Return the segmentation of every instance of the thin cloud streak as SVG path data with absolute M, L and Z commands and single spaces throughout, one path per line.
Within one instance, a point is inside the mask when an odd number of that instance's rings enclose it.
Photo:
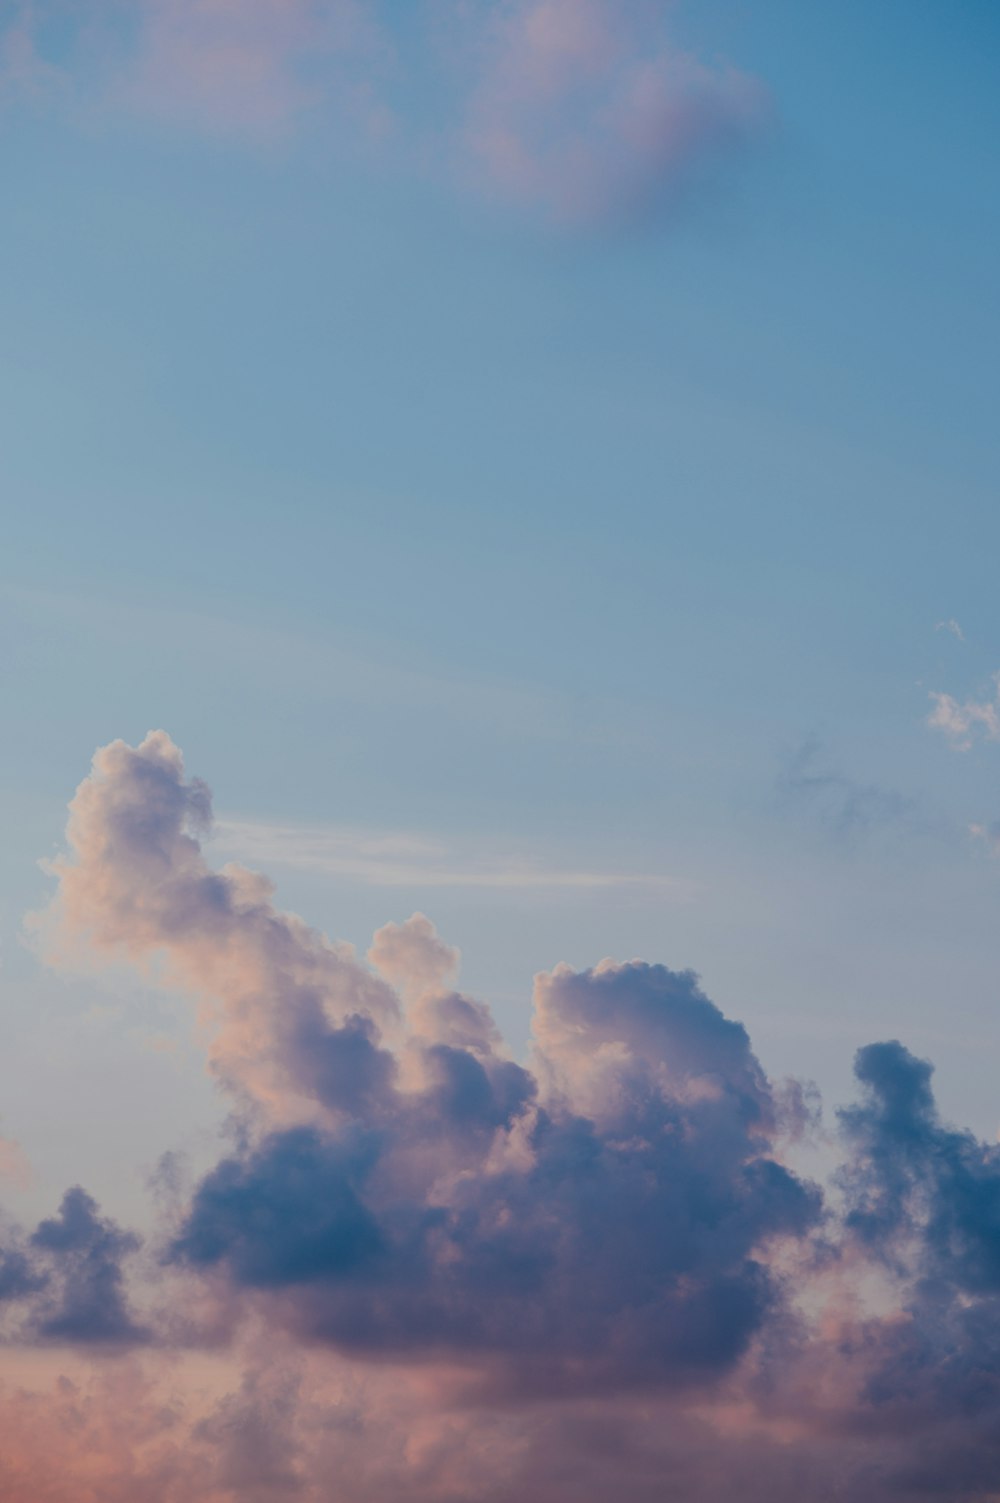
M 536 857 L 499 862 L 458 852 L 447 845 L 405 832 L 368 832 L 336 827 L 315 827 L 222 817 L 213 826 L 213 838 L 221 849 L 243 860 L 352 880 L 376 887 L 494 888 L 499 889 L 601 889 L 631 887 L 654 888 L 678 901 L 690 900 L 697 889 L 693 882 L 663 874 L 602 871 L 551 866 Z

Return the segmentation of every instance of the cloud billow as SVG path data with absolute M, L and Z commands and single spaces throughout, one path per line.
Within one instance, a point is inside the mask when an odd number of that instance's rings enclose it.
M 839 1113 L 835 1196 L 804 1180 L 787 1163 L 796 1117 L 755 1056 L 746 1030 L 707 999 L 693 973 L 637 961 L 555 969 L 536 978 L 532 1046 L 525 1063 L 510 1058 L 486 1004 L 457 990 L 458 957 L 422 914 L 378 930 L 366 962 L 275 906 L 269 883 L 241 867 L 209 868 L 199 842 L 211 819 L 210 797 L 163 731 L 102 748 L 71 806 L 68 855 L 54 864 L 59 892 L 38 925 L 41 939 L 63 961 L 80 945 L 193 995 L 210 1033 L 209 1066 L 234 1108 L 229 1149 L 183 1194 L 139 1261 L 137 1238 L 112 1224 L 79 1188 L 32 1234 L 1 1238 L 0 1300 L 19 1342 L 140 1353 L 154 1387 L 187 1350 L 225 1349 L 243 1374 L 236 1389 L 214 1402 L 147 1409 L 129 1451 L 133 1492 L 125 1495 L 110 1450 L 103 1490 L 79 1498 L 270 1502 L 289 1493 L 326 1503 L 333 1474 L 344 1503 L 515 1503 L 596 1503 L 612 1489 L 627 1503 L 654 1503 L 668 1479 L 680 1503 L 842 1498 L 985 1503 L 1000 1487 L 1000 1152 L 940 1120 L 929 1065 L 892 1040 L 857 1054 L 858 1102 Z M 46 1476 L 37 1445 L 24 1475 Z M 172 1425 L 194 1470 L 179 1466 Z
M 727 1080 L 711 1036 L 725 1021 L 688 981 L 659 968 L 652 987 L 642 968 L 634 968 L 648 998 L 654 987 L 666 1012 L 672 987 L 691 1011 L 678 1030 L 716 1073 L 681 1074 L 676 1095 L 655 1078 L 665 1059 L 633 1054 L 611 1066 L 604 1085 L 618 1099 L 600 1121 L 576 1111 L 566 1097 L 541 1102 L 537 1083 L 514 1063 L 482 1063 L 472 1051 L 433 1044 L 422 1048 L 423 1086 L 403 1093 L 391 1084 L 369 1115 L 336 1135 L 292 1128 L 215 1170 L 199 1187 L 173 1255 L 195 1266 L 223 1263 L 242 1287 L 291 1291 L 281 1308 L 300 1332 L 359 1351 L 476 1352 L 512 1367 L 521 1382 L 543 1372 L 550 1385 L 695 1379 L 725 1368 L 740 1354 L 777 1298 L 777 1289 L 753 1251 L 771 1236 L 802 1233 L 816 1216 L 818 1197 L 767 1155 L 766 1094 L 748 1051 Z M 581 989 L 630 980 L 626 972 L 573 978 Z M 671 1018 L 660 1025 L 669 1058 Z M 627 1021 L 615 1030 L 627 1050 Z
M 357 1352 L 476 1353 L 519 1377 L 569 1385 L 700 1380 L 734 1363 L 779 1299 L 778 1287 L 758 1253 L 772 1238 L 802 1235 L 819 1215 L 819 1196 L 772 1157 L 777 1115 L 771 1089 L 741 1025 L 731 1022 L 702 994 L 693 975 L 638 963 L 574 973 L 562 967 L 537 982 L 534 1055 L 529 1069 L 507 1058 L 486 1007 L 436 983 L 454 959 L 422 918 L 380 933 L 372 952 L 402 987 L 409 967 L 418 979 L 408 1003 L 351 955 L 274 909 L 262 880 L 236 867 L 215 874 L 206 865 L 196 836 L 211 816 L 205 785 L 185 779 L 180 755 L 162 732 L 133 749 L 117 743 L 101 752 L 73 805 L 69 834 L 75 859 L 59 864 L 61 891 L 53 918 L 64 943 L 73 935 L 147 963 L 158 957 L 170 978 L 196 990 L 215 1013 L 213 1067 L 247 1114 L 247 1144 L 200 1183 L 168 1257 L 193 1269 L 222 1266 L 239 1290 L 281 1293 L 274 1315 L 303 1335 Z

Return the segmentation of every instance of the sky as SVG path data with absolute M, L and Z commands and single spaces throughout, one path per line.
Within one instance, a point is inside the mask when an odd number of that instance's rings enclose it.
M 1000 631 L 995 406 L 1000 14 L 982 0 L 842 0 L 0 0 L 0 498 L 0 669 L 8 712 L 0 745 L 0 1492 L 13 1503 L 475 1503 L 867 1498 L 982 1503 L 1000 1494 L 1000 1181 L 996 919 L 1000 893 Z

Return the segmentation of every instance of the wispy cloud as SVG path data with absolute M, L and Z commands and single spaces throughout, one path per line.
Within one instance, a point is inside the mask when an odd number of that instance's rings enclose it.
M 42 56 L 37 38 L 38 26 L 38 6 L 26 2 L 12 4 L 0 18 L 0 103 L 25 100 L 34 105 L 56 97 L 65 81 L 61 70 Z
M 466 850 L 410 832 L 367 831 L 341 827 L 299 825 L 224 816 L 213 827 L 214 842 L 224 853 L 256 865 L 309 871 L 379 887 L 552 889 L 561 888 L 596 889 L 633 886 L 654 887 L 677 899 L 690 898 L 695 888 L 691 882 L 664 874 L 599 870 L 558 865 L 536 856 L 498 856 L 494 853 Z
M 495 188 L 525 202 L 541 204 L 566 221 L 601 220 L 665 207 L 712 158 L 755 137 L 769 118 L 770 102 L 761 82 L 727 65 L 709 65 L 676 47 L 666 27 L 666 7 L 635 4 L 624 7 L 607 0 L 524 0 L 494 9 L 468 99 L 464 139 Z
M 359 89 L 357 81 L 374 71 L 381 40 L 374 7 L 357 0 L 217 0 L 139 0 L 132 49 L 119 80 L 116 100 L 136 112 L 158 116 L 188 127 L 267 137 L 293 128 L 310 109 L 332 100 L 351 111 L 371 96 L 367 84 Z M 355 123 L 375 125 L 378 111 L 357 111 Z
M 639 0 L 496 0 L 474 5 L 413 0 L 402 28 L 376 0 L 101 0 L 75 11 L 54 0 L 32 0 L 0 14 L 0 99 L 61 99 L 108 120 L 145 118 L 178 129 L 267 142 L 303 130 L 322 131 L 332 150 L 382 140 L 414 170 L 445 171 L 472 192 L 522 204 L 563 225 L 618 220 L 670 208 L 694 179 L 759 137 L 773 113 L 764 84 L 725 61 L 706 61 L 676 45 L 669 24 L 671 7 Z
M 843 835 L 858 835 L 883 827 L 903 824 L 914 819 L 918 807 L 914 799 L 896 790 L 854 778 L 840 769 L 830 766 L 821 743 L 810 737 L 788 758 L 777 779 L 778 797 L 784 805 L 808 809 L 826 826 Z
M 276 690 L 287 684 L 310 700 L 380 712 L 390 705 L 411 715 L 431 715 L 502 736 L 530 737 L 533 741 L 633 748 L 654 746 L 662 735 L 662 723 L 655 708 L 638 702 L 570 693 L 546 682 L 457 672 L 431 661 L 406 659 L 345 642 L 333 631 L 310 632 L 204 612 L 1 584 L 0 611 L 9 610 L 14 633 L 45 621 L 47 627 L 100 639 L 110 647 L 124 640 L 143 642 L 151 654 L 162 653 L 167 642 L 173 662 L 179 657 L 192 664 L 203 662 L 205 641 L 211 640 L 213 659 L 242 681 L 257 684 L 262 673 L 269 673 Z
M 959 641 L 965 641 L 964 633 L 960 625 L 957 620 L 953 618 L 936 622 L 935 629 L 936 632 L 945 631 L 951 633 Z
M 982 842 L 985 846 L 989 855 L 993 857 L 1000 857 L 1000 821 L 995 820 L 987 823 L 973 823 L 968 826 L 969 834 L 978 841 Z

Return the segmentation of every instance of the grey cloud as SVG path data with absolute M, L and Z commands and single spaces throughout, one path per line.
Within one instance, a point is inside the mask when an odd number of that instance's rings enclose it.
M 79 1187 L 65 1193 L 57 1217 L 41 1221 L 31 1239 L 31 1246 L 53 1270 L 51 1283 L 59 1289 L 55 1308 L 42 1308 L 36 1317 L 35 1330 L 39 1338 L 65 1342 L 131 1344 L 143 1341 L 146 1335 L 130 1314 L 125 1291 L 124 1260 L 139 1249 L 139 1239 L 100 1214 L 96 1202 Z
M 700 1381 L 731 1366 L 782 1296 L 758 1251 L 774 1235 L 803 1235 L 817 1218 L 820 1197 L 768 1154 L 776 1120 L 772 1093 L 741 1026 L 727 1020 L 699 990 L 693 976 L 635 964 L 579 974 L 560 970 L 544 982 L 539 1007 L 539 1071 L 559 1081 L 550 1091 L 529 1071 L 482 1048 L 421 1043 L 422 1088 L 401 1091 L 389 1070 L 379 1076 L 379 1090 L 362 1098 L 349 1083 L 332 1104 L 345 1113 L 338 1132 L 295 1128 L 225 1161 L 199 1186 L 171 1256 L 194 1267 L 222 1264 L 243 1288 L 283 1292 L 275 1318 L 291 1320 L 298 1332 L 356 1352 L 394 1351 L 431 1358 L 446 1351 L 479 1353 L 525 1382 L 568 1386 Z M 573 1107 L 574 1072 L 581 1050 L 607 1055 L 599 1118 Z
M 789 810 L 807 813 L 836 834 L 847 837 L 856 837 L 887 828 L 912 826 L 920 814 L 917 800 L 896 790 L 856 779 L 827 763 L 822 743 L 809 737 L 786 760 L 776 781 L 776 791 L 780 804 Z

